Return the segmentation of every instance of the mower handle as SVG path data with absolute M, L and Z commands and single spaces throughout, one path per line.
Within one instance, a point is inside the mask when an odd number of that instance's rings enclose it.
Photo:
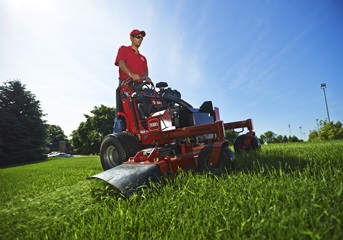
M 140 78 L 140 81 L 134 81 L 134 79 L 130 77 L 131 78 L 128 78 L 122 81 L 121 85 L 128 85 L 132 83 L 133 84 L 137 83 L 138 84 L 140 83 L 142 86 L 147 85 L 152 85 L 154 88 L 154 86 L 153 82 L 147 82 L 145 78 Z
M 140 81 L 134 81 L 133 78 L 130 78 L 123 80 L 120 85 L 121 86 L 125 85 L 130 87 L 134 90 L 132 91 L 139 91 L 139 92 L 143 91 L 144 86 L 149 89 L 156 92 L 155 87 L 153 83 L 154 82 L 149 82 L 145 81 L 145 78 L 141 78 Z M 148 86 L 149 85 L 151 86 Z

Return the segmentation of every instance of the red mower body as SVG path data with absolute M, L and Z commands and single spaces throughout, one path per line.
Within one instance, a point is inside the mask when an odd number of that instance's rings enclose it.
M 198 108 L 194 108 L 188 103 L 181 99 L 181 95 L 178 91 L 167 88 L 167 84 L 163 82 L 155 85 L 160 91 L 156 91 L 155 87 L 146 83 L 138 84 L 129 79 L 122 83 L 120 90 L 120 95 L 123 111 L 117 112 L 116 132 L 105 137 L 100 150 L 101 163 L 105 171 L 92 177 L 101 179 L 113 185 L 125 194 L 129 195 L 142 185 L 149 185 L 149 181 L 156 180 L 163 175 L 176 173 L 180 170 L 196 170 L 202 172 L 210 172 L 215 174 L 233 169 L 235 165 L 235 157 L 233 153 L 228 147 L 225 131 L 231 129 L 248 129 L 247 133 L 241 135 L 235 140 L 234 147 L 236 152 L 246 151 L 260 148 L 260 142 L 255 136 L 251 119 L 236 122 L 226 123 L 220 120 L 219 109 L 212 106 L 212 102 L 206 101 Z

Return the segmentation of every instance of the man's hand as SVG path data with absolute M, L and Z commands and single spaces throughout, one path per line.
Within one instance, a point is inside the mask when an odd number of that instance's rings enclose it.
M 140 77 L 138 74 L 131 73 L 127 74 L 135 81 L 140 81 L 141 78 Z
M 152 82 L 150 78 L 150 77 L 147 76 L 145 79 L 145 81 L 151 83 Z

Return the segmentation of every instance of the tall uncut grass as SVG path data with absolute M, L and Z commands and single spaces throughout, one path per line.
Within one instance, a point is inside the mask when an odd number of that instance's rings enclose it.
M 0 202 L 0 239 L 222 239 L 343 239 L 343 141 L 332 142 L 281 144 L 263 146 L 261 151 L 237 155 L 237 167 L 235 171 L 221 176 L 202 175 L 190 172 L 182 172 L 174 178 L 167 178 L 164 183 L 158 183 L 127 199 L 121 196 L 100 180 L 86 180 L 87 177 L 102 171 L 98 157 L 86 157 L 49 160 L 41 163 L 10 168 L 0 169 Z

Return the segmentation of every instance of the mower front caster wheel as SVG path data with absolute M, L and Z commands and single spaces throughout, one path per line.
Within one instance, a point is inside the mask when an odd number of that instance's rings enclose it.
M 255 136 L 254 135 L 250 141 L 250 142 L 249 146 L 244 147 L 244 145 L 246 134 L 244 134 L 237 137 L 234 142 L 234 147 L 235 153 L 248 152 L 246 151 L 254 150 L 258 150 L 261 148 L 261 144 L 259 139 Z
M 217 166 L 211 166 L 210 163 L 210 157 L 212 152 L 212 148 L 213 148 L 212 144 L 210 144 L 206 146 L 200 151 L 198 158 L 198 170 L 201 172 L 209 172 L 215 174 L 219 174 L 223 172 L 233 170 L 235 167 L 236 162 L 235 157 L 233 153 L 229 148 L 225 147 L 223 147 L 218 161 Z

